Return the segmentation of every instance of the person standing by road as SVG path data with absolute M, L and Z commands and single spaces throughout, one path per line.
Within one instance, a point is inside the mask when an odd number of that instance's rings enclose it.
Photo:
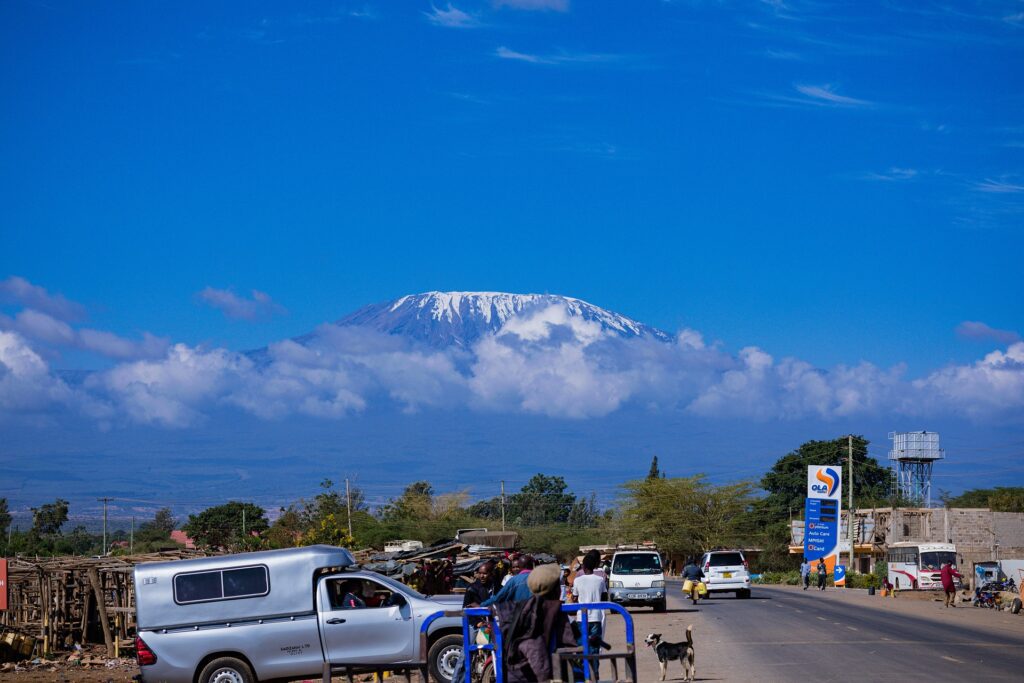
M 825 592 L 826 586 L 827 568 L 823 558 L 820 558 L 816 566 L 818 589 Z
M 596 574 L 595 570 L 600 560 L 599 556 L 587 554 L 582 561 L 582 574 L 576 576 L 572 589 L 572 593 L 578 603 L 596 603 L 604 601 L 608 589 L 605 580 Z M 588 638 L 591 646 L 591 652 L 599 653 L 604 629 L 605 611 L 598 609 L 591 609 L 587 611 L 588 627 L 588 633 L 580 635 L 580 645 L 583 638 Z M 595 678 L 598 670 L 596 659 L 592 665 L 594 670 Z M 582 618 L 579 622 L 582 629 Z
M 949 562 L 943 564 L 940 570 L 941 581 L 945 595 L 945 607 L 956 607 L 956 588 L 954 578 L 964 578 Z
M 800 566 L 800 571 L 803 588 L 803 590 L 807 590 L 809 588 L 811 568 L 810 562 L 805 558 Z

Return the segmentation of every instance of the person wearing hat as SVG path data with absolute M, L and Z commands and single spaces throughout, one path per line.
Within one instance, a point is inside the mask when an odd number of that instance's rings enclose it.
M 559 599 L 560 579 L 562 573 L 558 565 L 554 564 L 546 564 L 538 567 L 530 572 L 526 582 L 531 594 L 545 600 L 555 600 Z

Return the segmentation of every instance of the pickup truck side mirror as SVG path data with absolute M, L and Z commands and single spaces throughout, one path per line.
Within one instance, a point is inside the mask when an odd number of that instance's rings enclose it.
M 407 603 L 406 599 L 401 594 L 397 593 L 392 593 L 387 602 L 387 606 L 392 607 L 401 607 L 406 605 Z

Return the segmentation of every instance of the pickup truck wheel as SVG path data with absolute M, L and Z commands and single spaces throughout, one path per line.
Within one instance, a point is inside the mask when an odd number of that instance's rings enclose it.
M 204 667 L 198 679 L 198 683 L 255 683 L 255 678 L 251 669 L 244 661 L 231 657 L 222 657 L 212 661 Z
M 461 635 L 451 634 L 440 638 L 430 647 L 428 655 L 428 661 L 431 677 L 440 683 L 451 683 L 457 663 L 463 652 L 463 641 Z

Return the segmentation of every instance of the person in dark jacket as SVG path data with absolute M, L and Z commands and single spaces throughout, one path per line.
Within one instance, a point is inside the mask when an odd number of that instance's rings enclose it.
M 684 581 L 689 580 L 692 584 L 690 592 L 690 597 L 693 603 L 696 604 L 699 596 L 699 584 L 704 577 L 704 572 L 696 563 L 696 561 L 691 557 L 688 562 L 684 567 L 682 571 L 682 577 Z
M 495 561 L 487 560 L 478 567 L 474 574 L 475 580 L 468 586 L 464 595 L 463 608 L 480 606 L 484 602 L 494 596 L 496 592 L 496 583 L 494 579 Z M 472 617 L 468 619 L 472 626 L 477 627 L 482 620 L 482 617 Z
M 817 585 L 819 590 L 825 591 L 826 587 L 827 568 L 824 559 L 819 559 L 816 567 L 817 579 L 818 583 Z
M 463 607 L 476 607 L 494 595 L 496 591 L 496 583 L 494 580 L 495 564 L 495 560 L 488 560 L 479 565 L 474 573 L 474 581 L 468 586 L 464 595 L 464 602 Z

